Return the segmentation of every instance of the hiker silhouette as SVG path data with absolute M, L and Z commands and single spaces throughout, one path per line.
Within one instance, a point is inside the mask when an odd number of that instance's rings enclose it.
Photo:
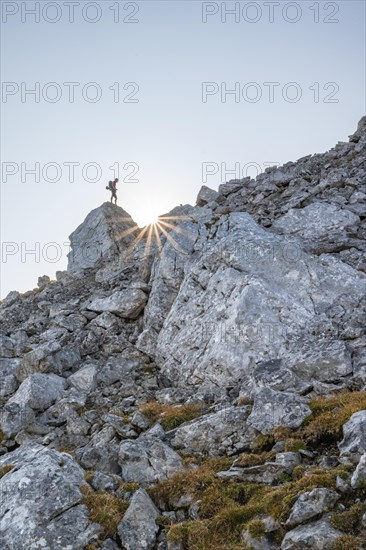
M 117 188 L 116 186 L 119 181 L 117 177 L 115 180 L 109 182 L 108 186 L 105 188 L 110 191 L 111 191 L 111 197 L 110 202 L 116 204 L 117 204 Z

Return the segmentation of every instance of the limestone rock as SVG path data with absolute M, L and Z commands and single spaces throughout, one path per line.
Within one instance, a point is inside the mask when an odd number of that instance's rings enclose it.
M 351 485 L 353 489 L 357 489 L 364 486 L 366 482 L 366 453 L 364 453 L 361 457 L 359 462 L 351 478 Z
M 241 480 L 246 483 L 254 483 L 273 484 L 279 480 L 284 474 L 288 473 L 288 469 L 281 464 L 274 462 L 268 462 L 264 464 L 246 468 L 234 467 L 230 468 L 228 471 L 218 472 L 217 477 L 221 478 Z
M 18 379 L 22 381 L 30 374 L 38 372 L 60 374 L 73 368 L 80 360 L 80 352 L 77 346 L 73 345 L 62 347 L 58 341 L 51 341 L 39 345 L 25 355 L 21 364 L 17 367 L 16 374 Z
M 81 503 L 83 496 L 79 487 L 84 484 L 84 472 L 69 455 L 36 445 L 22 447 L 0 458 L 0 467 L 10 463 L 14 468 L 0 479 L 2 502 L 0 510 L 0 524 L 2 547 L 11 549 L 28 550 L 32 548 L 41 548 L 51 550 L 56 547 L 81 550 L 101 532 L 101 526 L 89 522 L 86 508 Z
M 337 492 L 324 488 L 317 488 L 309 492 L 302 493 L 294 504 L 290 515 L 286 523 L 287 527 L 294 527 L 305 522 L 310 519 L 315 517 L 333 508 L 340 497 Z
M 16 436 L 20 432 L 26 429 L 34 424 L 36 417 L 34 411 L 30 407 L 23 404 L 14 403 L 7 403 L 4 407 L 1 416 L 1 427 L 4 434 L 10 438 Z
M 279 550 L 280 547 L 272 540 L 270 540 L 268 536 L 264 535 L 258 538 L 252 537 L 247 530 L 243 530 L 241 535 L 242 541 L 248 545 L 251 549 L 256 550 Z
M 118 484 L 117 480 L 112 477 L 102 473 L 103 472 L 95 472 L 93 478 L 90 483 L 95 490 L 104 491 L 116 491 L 118 488 Z
M 248 419 L 248 423 L 263 434 L 268 434 L 274 428 L 280 426 L 287 426 L 293 428 L 299 427 L 304 419 L 311 414 L 311 410 L 303 399 L 293 394 L 285 392 L 277 392 L 269 388 L 264 388 L 259 390 L 255 396 L 253 409 Z
M 296 235 L 297 238 L 301 238 L 302 245 L 306 250 L 317 253 L 322 252 L 331 252 L 344 244 L 349 238 L 347 230 L 352 231 L 354 225 L 360 222 L 359 216 L 334 204 L 330 204 L 323 202 L 315 202 L 301 209 L 291 209 L 283 216 L 272 223 L 272 229 L 281 234 L 287 234 Z
M 293 469 L 301 463 L 300 453 L 296 452 L 281 452 L 276 454 L 276 463 L 283 465 L 287 470 L 290 474 L 291 473 Z
M 339 458 L 333 448 L 301 449 L 298 453 L 284 452 L 290 442 L 285 433 L 275 445 L 261 436 L 280 424 L 296 430 L 310 412 L 308 405 L 314 397 L 365 390 L 366 376 L 366 160 L 366 116 L 348 142 L 340 142 L 327 153 L 310 155 L 278 167 L 270 167 L 256 177 L 233 180 L 220 186 L 218 194 L 205 187 L 200 191 L 197 206 L 183 205 L 160 217 L 159 222 L 140 231 L 125 211 L 108 203 L 94 210 L 72 235 L 68 272 L 57 273 L 55 282 L 41 276 L 40 287 L 24 293 L 12 292 L 0 303 L 0 422 L 1 487 L 6 489 L 0 529 L 3 549 L 42 548 L 71 550 L 97 546 L 109 550 L 119 547 L 181 550 L 192 541 L 168 542 L 166 522 L 183 523 L 204 518 L 204 501 L 183 488 L 173 499 L 158 498 L 166 520 L 162 521 L 146 493 L 125 491 L 118 483 L 118 476 L 148 486 L 184 470 L 178 450 L 204 460 L 211 456 L 234 456 L 264 447 L 277 457 L 250 468 L 234 466 L 216 475 L 228 480 L 281 485 L 297 465 L 299 474 L 321 467 L 331 471 L 339 462 L 354 465 L 353 476 L 346 480 L 337 475 L 336 490 L 343 498 L 337 509 L 347 510 L 365 481 L 366 411 L 358 411 L 345 425 Z M 335 492 L 320 487 L 298 494 L 281 548 L 326 550 L 340 534 L 331 525 L 328 512 L 336 498 Z M 104 540 L 99 527 L 91 524 L 80 490 L 86 469 L 93 488 L 133 500 L 120 526 L 120 535 Z M 170 406 L 204 404 L 200 416 L 165 433 L 159 421 L 141 414 L 141 405 L 154 401 L 157 414 Z M 259 517 L 266 524 L 262 538 L 255 540 L 245 528 L 241 539 L 259 549 L 276 548 L 283 528 Z M 55 450 L 69 448 L 75 460 Z M 246 494 L 238 492 L 238 505 Z M 16 467 L 2 469 L 4 462 Z
M 243 407 L 227 407 L 217 412 L 205 415 L 197 419 L 182 425 L 168 434 L 171 439 L 171 444 L 173 447 L 195 455 L 204 455 L 208 453 L 211 456 L 217 456 L 225 454 L 234 454 L 239 451 L 250 449 L 252 443 L 255 438 L 256 432 L 246 423 L 249 413 L 249 408 L 245 406 Z
M 21 369 L 18 369 L 18 375 L 19 379 L 24 380 L 28 375 L 37 371 L 46 372 L 52 372 L 55 366 L 58 368 L 57 361 L 55 357 L 56 353 L 61 350 L 61 345 L 56 341 L 50 341 L 35 348 L 24 356 Z
M 156 520 L 159 515 L 159 511 L 153 503 L 145 490 L 139 489 L 133 496 L 129 507 L 118 527 L 118 533 L 122 542 L 123 546 L 126 550 L 151 550 L 154 548 L 157 535 L 159 529 Z
M 0 334 L 0 358 L 10 358 L 14 357 L 15 354 L 14 343 L 11 338 L 8 337 L 2 334 Z
M 245 384 L 250 379 L 254 363 L 279 359 L 306 382 L 313 382 L 315 372 L 323 379 L 323 369 L 314 366 L 320 364 L 328 365 L 326 377 L 334 379 L 352 372 L 352 365 L 344 344 L 331 333 L 316 337 L 325 322 L 332 326 L 331 318 L 326 316 L 331 304 L 335 307 L 342 299 L 348 312 L 356 311 L 366 292 L 366 278 L 337 259 L 323 256 L 319 259 L 306 253 L 297 245 L 293 248 L 282 237 L 269 233 L 257 225 L 247 213 L 233 212 L 217 226 L 214 240 L 209 242 L 187 272 L 157 340 L 157 359 L 163 375 L 173 384 L 182 387 L 201 384 L 203 380 L 223 387 L 236 385 L 241 381 Z M 347 326 L 354 323 L 360 328 L 363 322 L 356 314 L 355 320 L 347 319 Z
M 34 424 L 35 420 L 35 415 L 33 411 L 43 411 L 52 405 L 60 396 L 66 385 L 64 379 L 58 376 L 51 374 L 49 375 L 38 373 L 31 375 L 22 383 L 17 391 L 7 402 L 4 407 L 1 417 L 1 425 L 4 432 L 8 437 L 12 437 L 22 430 L 26 429 Z
M 46 275 L 44 275 L 40 277 L 39 276 L 37 286 L 41 289 L 45 288 L 49 283 L 50 285 L 50 277 Z
M 310 382 L 306 382 L 290 369 L 284 365 L 282 360 L 273 360 L 271 361 L 261 362 L 256 365 L 253 372 L 253 384 L 255 388 L 268 387 L 277 391 L 287 391 L 301 393 L 309 390 L 313 387 Z
M 138 234 L 138 227 L 126 211 L 115 205 L 108 203 L 104 204 L 90 212 L 84 221 L 70 236 L 71 251 L 68 256 L 68 273 L 75 273 L 88 268 L 92 268 L 98 265 L 101 261 L 110 260 L 116 255 L 127 249 L 130 244 Z
M 90 365 L 82 368 L 68 378 L 68 382 L 74 387 L 79 390 L 89 393 L 95 389 L 97 382 L 97 369 L 95 365 Z
M 95 470 L 108 474 L 116 474 L 120 473 L 120 468 L 118 464 L 118 444 L 114 438 L 115 432 L 113 428 L 105 427 L 105 428 L 93 435 L 93 436 L 87 445 L 78 450 L 75 454 L 77 459 L 83 467 L 83 468 Z
M 115 292 L 107 298 L 96 298 L 88 305 L 88 309 L 97 312 L 110 312 L 124 318 L 131 319 L 137 318 L 143 309 L 147 301 L 147 296 L 142 290 L 133 288 Z
M 35 410 L 42 411 L 46 409 L 58 399 L 65 388 L 66 384 L 63 378 L 53 374 L 46 374 L 36 373 L 29 376 L 20 386 L 16 393 L 9 399 L 8 404 L 13 403 L 28 406 Z
M 16 375 L 16 371 L 22 359 L 0 358 L 0 397 L 6 397 L 14 393 L 17 389 L 19 384 Z
M 19 292 L 17 291 L 12 291 L 8 293 L 3 302 L 3 304 L 5 307 L 9 307 L 16 303 L 20 298 L 21 296 Z
M 138 339 L 138 347 L 147 353 L 154 354 L 159 333 L 178 293 L 185 274 L 186 267 L 191 263 L 195 245 L 197 241 L 201 227 L 192 218 L 192 207 L 183 208 L 181 212 L 173 212 L 161 218 L 161 223 L 165 232 L 171 228 L 171 237 L 166 239 L 158 256 L 156 256 L 153 263 L 150 282 L 151 290 L 148 303 L 144 312 L 144 323 L 143 330 Z
M 281 550 L 331 550 L 334 542 L 342 533 L 336 529 L 325 519 L 321 519 L 321 520 L 297 527 L 286 534 L 281 545 Z
M 200 190 L 197 197 L 196 202 L 197 206 L 201 207 L 206 205 L 206 204 L 216 200 L 218 198 L 219 194 L 219 193 L 204 185 L 203 185 Z
M 101 550 L 119 550 L 120 547 L 111 539 L 106 539 L 101 547 Z
M 340 442 L 339 447 L 341 454 L 341 461 L 349 461 L 354 464 L 358 463 L 361 457 L 366 451 L 366 409 L 353 414 L 347 423 L 345 423 L 343 427 L 343 440 Z
M 156 438 L 142 438 L 138 440 L 127 440 L 122 442 L 119 449 L 119 462 L 122 472 L 122 478 L 127 482 L 134 482 L 146 485 L 164 480 L 176 472 L 183 469 L 182 460 L 176 452 L 160 440 Z

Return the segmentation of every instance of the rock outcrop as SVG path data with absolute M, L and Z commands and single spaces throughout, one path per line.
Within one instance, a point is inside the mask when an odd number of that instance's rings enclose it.
M 138 226 L 132 219 L 130 215 L 121 208 L 109 203 L 104 203 L 101 208 L 97 208 L 90 212 L 83 223 L 70 235 L 70 241 L 71 249 L 68 259 L 68 272 L 74 273 L 101 265 L 103 261 L 111 261 L 118 255 L 123 254 L 128 248 L 137 236 L 139 232 Z
M 123 209 L 107 203 L 92 211 L 70 237 L 71 249 L 67 272 L 58 272 L 56 282 L 43 275 L 34 291 L 9 293 L 0 306 L 0 545 L 3 550 L 34 549 L 174 550 L 250 548 L 268 550 L 365 548 L 366 532 L 366 184 L 366 116 L 348 143 L 339 143 L 325 154 L 314 154 L 282 166 L 269 168 L 254 180 L 246 178 L 221 185 L 217 193 L 203 185 L 195 206 L 183 205 L 160 217 L 155 225 L 140 229 Z

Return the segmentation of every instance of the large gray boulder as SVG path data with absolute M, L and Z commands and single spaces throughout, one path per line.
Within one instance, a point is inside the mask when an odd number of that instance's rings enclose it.
M 171 439 L 171 445 L 175 448 L 196 455 L 204 455 L 217 456 L 226 454 L 231 455 L 244 450 L 249 450 L 256 436 L 256 431 L 246 423 L 250 411 L 248 406 L 238 407 L 228 406 L 217 412 L 205 415 L 195 420 L 186 423 L 168 433 L 168 435 Z
M 127 550 L 152 550 L 155 546 L 156 537 L 159 530 L 156 520 L 160 513 L 144 489 L 139 489 L 132 497 L 130 505 L 118 527 L 118 531 L 123 547 Z
M 28 406 L 33 409 L 39 411 L 43 411 L 52 405 L 60 396 L 66 386 L 66 382 L 64 378 L 53 374 L 48 374 L 36 373 L 29 376 L 19 387 L 15 394 L 9 399 L 7 403 L 16 403 L 20 405 Z
M 303 525 L 297 527 L 286 534 L 281 545 L 281 550 L 332 550 L 333 543 L 343 534 L 332 526 L 327 519 L 321 519 L 321 520 Z
M 26 429 L 34 424 L 35 420 L 35 415 L 34 410 L 38 412 L 43 411 L 52 405 L 61 395 L 66 385 L 65 380 L 57 375 L 36 373 L 29 376 L 20 386 L 14 395 L 9 399 L 5 405 L 1 415 L 1 424 L 3 432 L 9 437 L 15 436 L 19 432 Z
M 294 504 L 290 515 L 286 523 L 287 527 L 294 527 L 305 522 L 310 519 L 315 517 L 333 508 L 337 501 L 339 500 L 340 496 L 337 492 L 326 488 L 317 488 L 309 492 L 302 493 Z
M 308 383 L 318 378 L 322 381 L 335 380 L 352 373 L 352 364 L 344 342 L 337 338 L 342 327 L 332 324 L 333 308 L 341 303 L 348 313 L 346 324 L 363 327 L 356 309 L 366 292 L 366 277 L 334 257 L 323 255 L 318 258 L 304 252 L 299 245 L 287 241 L 284 237 L 272 234 L 257 225 L 251 216 L 242 212 L 233 212 L 215 225 L 215 238 L 207 240 L 199 257 L 187 270 L 177 296 L 166 318 L 157 340 L 157 360 L 162 369 L 162 373 L 172 384 L 181 386 L 200 385 L 203 381 L 223 387 L 234 387 L 241 381 L 245 384 L 249 382 L 255 364 L 281 358 L 286 366 Z
M 85 269 L 95 267 L 103 261 L 110 260 L 115 256 L 126 250 L 138 234 L 139 229 L 128 213 L 118 206 L 108 203 L 104 203 L 99 207 L 91 211 L 83 222 L 70 236 L 70 240 L 71 250 L 68 256 L 68 272 L 73 273 L 77 273 Z
M 108 312 L 113 313 L 121 317 L 129 319 L 133 319 L 137 318 L 143 309 L 147 301 L 147 295 L 141 290 L 137 288 L 131 288 L 115 292 L 107 298 L 94 298 L 88 306 L 88 310 L 99 312 Z
M 142 437 L 140 440 L 128 440 L 122 441 L 119 450 L 119 455 L 118 460 L 121 467 L 121 475 L 124 481 L 129 482 L 134 482 L 146 485 L 165 480 L 175 473 L 183 469 L 182 459 L 174 450 L 157 438 Z
M 91 523 L 88 517 L 88 510 L 81 504 L 83 497 L 79 487 L 84 484 L 84 472 L 70 456 L 38 445 L 21 447 L 0 459 L 0 468 L 8 464 L 14 467 L 0 479 L 0 489 L 2 504 L 0 508 L 0 538 L 3 550 L 29 550 L 29 548 L 51 550 L 57 548 L 81 550 L 89 543 L 96 539 L 102 530 L 99 525 Z
M 311 410 L 304 399 L 292 393 L 275 391 L 270 388 L 260 388 L 255 395 L 253 409 L 248 419 L 248 423 L 263 434 L 267 434 L 271 432 L 273 428 L 280 426 L 287 426 L 291 428 L 298 428 L 306 417 L 311 414 Z

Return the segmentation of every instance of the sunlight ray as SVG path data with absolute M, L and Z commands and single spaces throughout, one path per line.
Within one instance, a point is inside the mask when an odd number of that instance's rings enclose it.
M 181 248 L 171 235 L 159 224 L 158 225 L 159 228 L 169 241 L 172 245 L 174 249 L 181 253 L 185 255 L 189 254 L 188 253 L 181 249 Z
M 158 230 L 159 226 L 159 222 L 158 222 L 154 224 L 154 231 L 158 245 L 159 251 L 161 251 L 163 247 L 160 236 Z
M 164 221 L 159 218 L 158 225 L 160 225 L 160 222 L 165 226 L 173 231 L 174 231 L 189 238 L 193 238 L 193 235 L 185 229 L 181 227 L 177 226 L 175 226 L 169 223 Z
M 150 253 L 152 246 L 153 224 L 149 224 L 151 225 L 147 226 L 149 229 L 144 249 L 143 258 L 146 262 L 148 259 L 148 257 Z
M 121 239 L 132 233 L 137 232 L 135 231 L 140 231 L 139 227 L 136 225 L 132 227 L 131 227 L 128 229 L 117 234 L 117 238 L 120 239 Z

